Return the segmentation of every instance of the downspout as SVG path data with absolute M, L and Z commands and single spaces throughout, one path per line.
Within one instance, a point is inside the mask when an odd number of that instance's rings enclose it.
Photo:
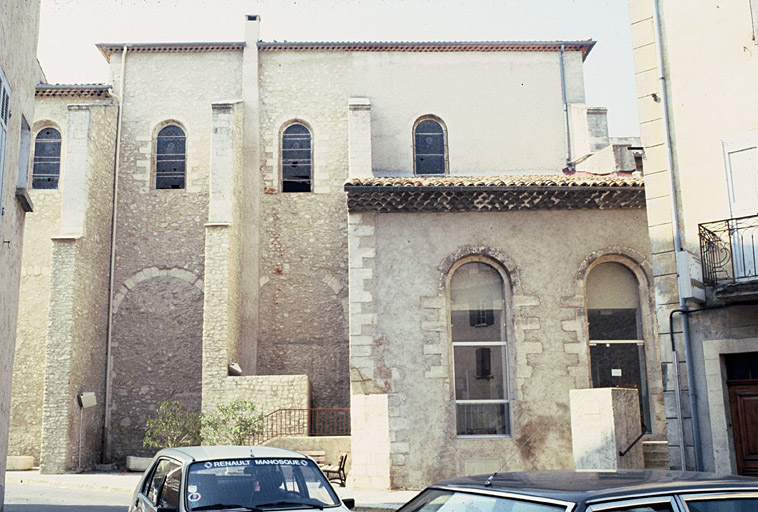
M 560 70 L 562 99 L 562 105 L 564 121 L 565 143 L 565 150 L 566 168 L 570 171 L 574 170 L 571 161 L 569 120 L 566 87 L 564 55 L 565 45 L 562 43 L 560 50 Z
M 674 160 L 671 139 L 671 129 L 666 77 L 663 52 L 659 0 L 653 0 L 653 18 L 657 50 L 657 60 L 663 115 L 667 161 L 669 173 L 671 192 L 672 230 L 676 261 L 678 291 L 680 311 L 684 313 L 681 318 L 683 343 L 685 354 L 685 360 L 688 378 L 688 396 L 691 410 L 695 463 L 695 470 L 702 471 L 699 418 L 695 385 L 695 374 L 691 354 L 691 345 L 688 316 L 686 313 L 689 309 L 683 294 L 681 266 L 683 262 L 679 255 L 684 252 L 682 248 L 678 211 L 677 183 L 674 173 Z M 686 470 L 686 455 L 683 431 L 683 421 L 680 403 L 677 403 L 677 418 L 679 426 L 680 440 L 680 451 L 682 459 L 682 470 Z M 672 363 L 674 368 L 677 402 L 679 402 L 680 386 L 678 370 L 678 360 L 675 348 L 672 343 Z
M 111 433 L 111 402 L 112 388 L 111 384 L 112 376 L 112 327 L 113 305 L 113 291 L 115 276 L 115 257 L 118 204 L 118 186 L 120 166 L 120 155 L 124 98 L 125 65 L 128 45 L 124 45 L 122 51 L 121 72 L 118 97 L 119 105 L 116 132 L 116 141 L 114 171 L 113 196 L 111 218 L 111 240 L 109 270 L 107 326 L 106 331 L 106 369 L 104 399 L 104 424 L 102 440 L 102 452 L 101 459 L 103 464 L 108 463 L 110 453 Z

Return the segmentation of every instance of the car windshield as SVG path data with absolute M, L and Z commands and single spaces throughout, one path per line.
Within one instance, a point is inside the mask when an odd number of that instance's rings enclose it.
M 566 512 L 566 507 L 553 504 L 525 499 L 516 499 L 508 497 L 468 493 L 435 489 L 428 489 L 397 511 L 400 512 Z
M 267 509 L 299 509 L 332 507 L 340 505 L 340 500 L 313 461 L 304 459 L 251 458 L 247 459 L 219 460 L 194 463 L 190 465 L 186 480 L 185 497 L 188 510 L 202 510 L 232 508 Z

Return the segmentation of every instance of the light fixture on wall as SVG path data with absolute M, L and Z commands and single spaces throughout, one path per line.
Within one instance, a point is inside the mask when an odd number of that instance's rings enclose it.
M 77 401 L 80 408 L 80 418 L 78 460 L 78 472 L 83 471 L 82 464 L 82 449 L 83 427 L 83 410 L 94 406 L 98 403 L 94 392 L 83 392 L 76 395 Z

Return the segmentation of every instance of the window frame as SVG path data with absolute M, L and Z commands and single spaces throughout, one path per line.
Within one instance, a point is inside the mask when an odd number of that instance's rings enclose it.
M 188 177 L 188 139 L 187 130 L 183 124 L 173 119 L 164 121 L 157 125 L 154 132 L 152 157 L 153 165 L 152 188 L 155 190 L 186 190 Z M 173 160 L 163 160 L 159 157 L 163 155 L 179 155 L 180 153 L 159 153 L 159 145 L 162 131 L 172 127 L 178 128 L 182 132 L 183 136 L 184 151 L 182 163 L 183 167 L 181 175 L 181 186 L 176 187 L 166 186 L 157 186 L 161 177 L 166 179 L 179 178 L 178 173 L 177 176 L 165 176 L 169 173 L 159 171 L 159 162 L 175 161 Z M 166 137 L 179 137 L 177 136 L 163 136 Z
M 58 190 L 60 186 L 63 158 L 63 134 L 59 127 L 53 123 L 48 122 L 38 128 L 33 138 L 33 145 L 34 149 L 31 160 L 31 188 L 36 191 L 43 190 Z M 36 172 L 37 163 L 43 163 L 36 160 L 39 158 L 37 147 L 39 136 L 46 130 L 54 130 L 58 135 L 57 177 L 55 179 L 55 186 L 51 187 L 34 187 L 35 176 L 39 173 Z M 43 176 L 52 177 L 53 174 Z
M 312 128 L 309 124 L 300 119 L 293 119 L 282 125 L 279 135 L 279 191 L 282 193 L 310 193 L 314 192 L 314 178 L 315 174 L 314 157 L 314 137 Z M 285 169 L 286 165 L 285 151 L 290 151 L 290 148 L 285 148 L 285 138 L 286 132 L 295 126 L 301 126 L 307 131 L 309 139 L 308 138 L 309 145 L 308 149 L 309 153 L 308 163 L 309 169 L 307 184 L 308 184 L 308 190 L 285 190 L 285 183 L 301 183 L 299 180 L 285 179 Z
M 448 135 L 448 131 L 446 126 L 442 119 L 437 116 L 431 114 L 427 114 L 418 118 L 414 123 L 412 129 L 412 146 L 413 172 L 415 176 L 444 176 L 449 175 L 449 158 Z M 418 154 L 416 140 L 418 126 L 426 121 L 432 121 L 438 124 L 442 130 L 443 146 L 443 155 L 444 168 L 442 173 L 420 173 L 417 166 Z
M 5 166 L 7 147 L 7 137 L 11 112 L 10 107 L 12 91 L 1 65 L 0 68 L 0 226 L 2 226 L 2 220 L 4 216 L 4 208 L 3 201 L 5 181 Z
M 456 438 L 511 438 L 513 434 L 513 421 L 510 379 L 511 375 L 509 362 L 510 356 L 508 341 L 512 336 L 510 327 L 511 317 L 510 297 L 511 293 L 509 276 L 497 261 L 482 255 L 470 255 L 455 262 L 448 271 L 446 276 L 447 300 L 447 326 L 450 351 L 450 368 L 453 384 L 453 400 L 455 404 L 455 410 Z M 453 341 L 452 322 L 453 309 L 452 296 L 452 283 L 456 272 L 465 265 L 472 263 L 484 264 L 489 267 L 499 276 L 502 293 L 502 311 L 500 323 L 501 337 L 500 341 Z M 500 353 L 502 373 L 503 399 L 458 399 L 456 394 L 455 347 L 467 347 L 475 350 L 481 348 L 501 347 Z M 504 408 L 504 425 L 506 429 L 506 434 L 464 434 L 458 433 L 458 408 L 460 404 L 468 405 L 489 404 L 502 404 Z M 494 378 L 494 369 L 495 365 L 490 362 L 490 373 L 486 380 Z M 477 367 L 475 355 L 472 371 L 476 373 Z
M 642 277 L 635 267 L 628 262 L 616 257 L 600 257 L 588 268 L 584 276 L 584 285 L 585 308 L 584 315 L 587 333 L 587 360 L 589 375 L 589 385 L 594 389 L 593 376 L 593 359 L 591 355 L 591 347 L 605 345 L 610 346 L 633 345 L 638 347 L 638 351 L 641 356 L 639 362 L 640 384 L 643 388 L 639 390 L 640 396 L 640 420 L 645 426 L 648 434 L 653 434 L 655 430 L 655 415 L 651 391 L 648 351 L 652 342 L 652 338 L 643 318 L 643 282 Z M 590 308 L 587 302 L 589 294 L 587 280 L 591 273 L 600 266 L 609 263 L 621 265 L 635 280 L 637 339 L 594 339 L 590 337 L 589 311 L 611 310 L 615 308 Z

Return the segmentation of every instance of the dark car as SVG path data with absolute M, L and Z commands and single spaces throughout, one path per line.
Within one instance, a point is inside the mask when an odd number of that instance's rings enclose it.
M 198 446 L 160 450 L 144 474 L 133 495 L 130 512 L 250 511 L 259 512 L 306 512 L 311 509 L 326 512 L 349 512 L 354 505 L 354 499 L 341 500 L 317 465 L 310 457 L 297 452 L 269 447 L 219 446 Z
M 448 479 L 430 486 L 398 510 L 398 512 L 582 512 L 587 511 L 622 512 L 758 512 L 758 479 L 734 476 L 722 476 L 706 473 L 639 470 L 626 470 L 612 472 L 558 471 L 513 472 Z

